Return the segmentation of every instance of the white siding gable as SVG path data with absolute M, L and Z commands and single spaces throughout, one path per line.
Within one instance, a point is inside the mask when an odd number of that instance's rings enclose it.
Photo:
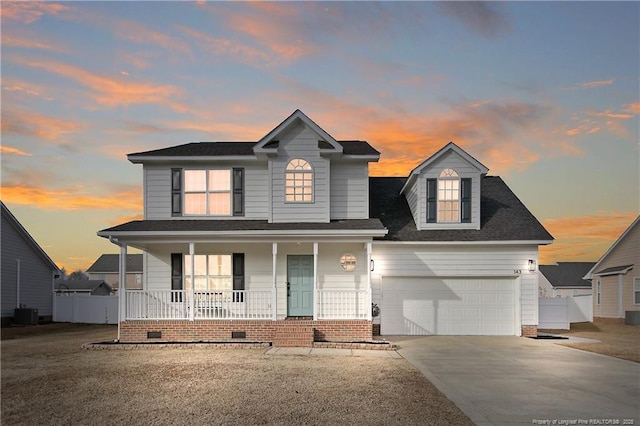
M 271 214 L 270 221 L 275 223 L 300 222 L 330 222 L 330 167 L 329 160 L 321 156 L 318 147 L 318 134 L 299 121 L 287 131 L 279 135 L 279 143 L 277 156 L 269 160 L 271 177 Z M 297 158 L 303 159 L 312 165 L 313 173 L 313 201 L 302 203 L 285 202 L 285 169 L 288 162 Z

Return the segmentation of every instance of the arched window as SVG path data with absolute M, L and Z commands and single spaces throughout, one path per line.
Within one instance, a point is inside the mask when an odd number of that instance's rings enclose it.
M 285 176 L 285 202 L 313 202 L 313 170 L 310 163 L 302 159 L 293 159 L 286 165 Z
M 442 171 L 438 178 L 438 222 L 460 222 L 460 208 L 459 204 L 460 200 L 460 181 L 458 173 L 454 169 L 447 168 Z

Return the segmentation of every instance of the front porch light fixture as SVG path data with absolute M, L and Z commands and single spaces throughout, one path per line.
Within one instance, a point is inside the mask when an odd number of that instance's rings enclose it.
M 528 262 L 528 270 L 531 272 L 535 272 L 536 270 L 536 261 L 532 259 L 529 259 Z
M 375 263 L 374 259 L 371 259 L 370 262 L 370 271 L 373 272 L 375 268 Z

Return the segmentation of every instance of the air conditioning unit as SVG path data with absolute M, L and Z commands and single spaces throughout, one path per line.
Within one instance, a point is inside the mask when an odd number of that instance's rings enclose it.
M 38 309 L 32 308 L 26 308 L 16 308 L 14 312 L 14 323 L 21 325 L 36 325 L 38 322 Z

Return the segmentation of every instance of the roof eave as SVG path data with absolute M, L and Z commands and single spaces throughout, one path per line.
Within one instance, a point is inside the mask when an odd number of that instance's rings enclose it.
M 253 154 L 248 155 L 237 155 L 215 156 L 141 156 L 127 156 L 127 159 L 134 164 L 142 164 L 146 162 L 173 162 L 177 161 L 184 162 L 220 161 L 251 161 L 259 159 Z

